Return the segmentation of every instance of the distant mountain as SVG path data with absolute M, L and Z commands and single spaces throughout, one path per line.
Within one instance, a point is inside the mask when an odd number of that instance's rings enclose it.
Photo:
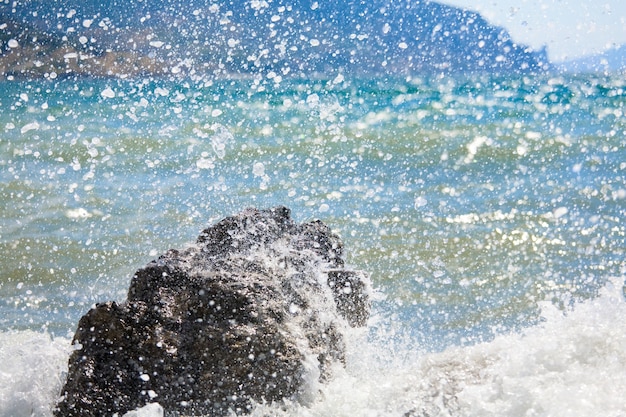
M 622 72 L 626 72 L 626 45 L 622 45 L 618 47 L 610 49 L 603 53 L 584 57 L 579 59 L 569 61 L 559 64 L 558 67 L 563 70 L 569 72 L 583 72 L 587 73 L 592 72 L 611 73 Z
M 541 72 L 550 67 L 545 51 L 534 51 L 513 41 L 504 29 L 490 25 L 479 14 L 430 1 L 328 0 L 291 2 L 287 0 L 145 0 L 127 1 L 63 0 L 49 1 L 17 0 L 0 3 L 0 73 L 20 76 L 54 74 L 128 75 L 203 72 L 217 75 L 256 73 L 303 76 L 340 73 L 368 74 L 487 73 L 516 71 Z

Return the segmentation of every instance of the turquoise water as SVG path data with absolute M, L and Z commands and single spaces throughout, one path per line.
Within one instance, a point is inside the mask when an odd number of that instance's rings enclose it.
M 623 76 L 562 75 L 489 78 L 282 80 L 256 79 L 218 80 L 76 80 L 0 82 L 0 330 L 6 334 L 42 334 L 70 339 L 78 320 L 95 302 L 123 299 L 132 273 L 164 251 L 190 243 L 205 226 L 248 206 L 288 205 L 297 221 L 321 218 L 343 237 L 349 264 L 369 272 L 378 294 L 369 338 L 387 346 L 402 342 L 404 352 L 448 352 L 458 348 L 466 356 L 479 346 L 505 350 L 519 343 L 508 339 L 548 323 L 557 328 L 564 319 L 546 319 L 546 304 L 565 311 L 580 305 L 590 309 L 608 285 L 620 294 L 626 274 L 624 209 L 626 200 L 626 80 Z M 556 344 L 578 339 L 583 334 L 568 330 Z M 582 317 L 566 326 L 588 332 Z M 551 336 L 538 334 L 533 348 L 549 342 Z M 580 381 L 602 374 L 594 367 Z M 626 358 L 619 345 L 609 355 Z M 384 357 L 379 346 L 370 354 Z

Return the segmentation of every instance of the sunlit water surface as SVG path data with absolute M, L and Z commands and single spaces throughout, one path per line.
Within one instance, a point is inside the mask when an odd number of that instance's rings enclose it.
M 268 79 L 209 81 L 112 80 L 0 81 L 0 416 L 26 415 L 49 416 L 64 377 L 71 338 L 78 320 L 96 301 L 123 300 L 133 272 L 168 249 L 191 243 L 202 228 L 246 207 L 289 206 L 297 222 L 320 218 L 344 238 L 349 265 L 369 271 L 377 293 L 368 335 L 355 335 L 348 365 L 335 380 L 302 403 L 257 407 L 256 415 L 315 416 L 420 416 L 431 415 L 476 416 L 626 416 L 626 308 L 624 304 L 626 172 L 626 82 L 623 77 L 575 76 L 505 78 L 282 80 L 278 85 Z

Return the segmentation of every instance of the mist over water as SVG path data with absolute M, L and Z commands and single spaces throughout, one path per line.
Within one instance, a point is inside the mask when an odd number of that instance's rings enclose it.
M 184 247 L 207 225 L 247 207 L 289 206 L 297 222 L 319 217 L 343 237 L 349 264 L 370 272 L 377 296 L 367 334 L 354 335 L 346 370 L 303 404 L 260 405 L 253 415 L 406 415 L 623 416 L 626 366 L 623 287 L 626 272 L 624 215 L 626 160 L 625 81 L 619 76 L 515 76 L 504 77 L 372 78 L 339 77 L 313 80 L 252 78 L 215 81 L 194 79 L 3 81 L 0 90 L 0 364 L 0 410 L 0 415 L 48 415 L 60 386 L 77 320 L 96 302 L 124 299 L 133 272 L 170 248 Z

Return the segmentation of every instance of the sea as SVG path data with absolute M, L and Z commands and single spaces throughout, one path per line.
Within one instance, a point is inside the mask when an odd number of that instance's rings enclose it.
M 57 78 L 0 81 L 0 416 L 51 416 L 65 378 L 72 339 L 79 318 L 98 302 L 124 300 L 132 273 L 171 248 L 184 248 L 207 226 L 249 207 L 288 206 L 297 222 L 321 219 L 343 238 L 348 265 L 368 272 L 373 286 L 373 310 L 366 329 L 347 335 L 347 364 L 306 398 L 255 406 L 251 416 L 326 417 L 342 416 L 419 417 L 449 416 L 530 417 L 626 417 L 626 130 L 626 77 L 622 74 L 571 74 L 380 77 L 337 75 L 327 78 L 285 78 L 272 74 L 217 79 L 200 77 L 115 79 Z M 162 417 L 164 410 L 156 402 L 127 416 Z

